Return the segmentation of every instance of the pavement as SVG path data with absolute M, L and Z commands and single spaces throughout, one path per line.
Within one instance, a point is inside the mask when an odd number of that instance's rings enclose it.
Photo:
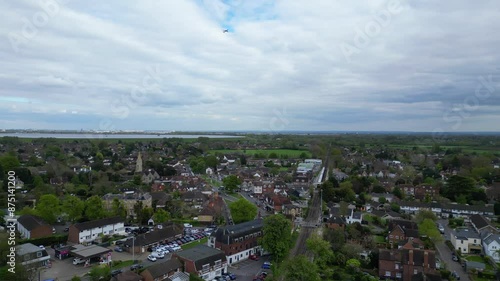
M 460 263 L 452 260 L 452 252 L 449 248 L 444 241 L 450 240 L 450 236 L 451 230 L 448 225 L 448 220 L 441 219 L 437 222 L 443 225 L 445 230 L 443 242 L 439 242 L 435 244 L 436 248 L 441 260 L 442 264 L 444 263 L 446 268 L 450 271 L 458 273 L 461 281 L 469 281 L 471 280 L 468 275 L 462 267 Z
M 264 271 L 271 273 L 271 270 L 262 270 L 261 267 L 264 262 L 270 260 L 268 255 L 264 257 L 260 257 L 258 261 L 248 259 L 232 265 L 228 267 L 228 271 L 234 274 L 239 281 L 252 281 L 254 277 Z

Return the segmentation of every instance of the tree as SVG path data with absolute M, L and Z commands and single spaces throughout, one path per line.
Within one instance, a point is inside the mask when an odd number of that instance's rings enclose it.
M 155 223 L 160 224 L 165 222 L 170 219 L 170 215 L 166 210 L 162 209 L 157 209 L 153 216 Z
M 37 205 L 35 209 L 38 215 L 43 218 L 46 222 L 50 224 L 54 224 L 56 222 L 57 218 L 57 217 L 60 213 L 60 203 L 58 198 L 54 195 L 50 194 L 46 194 L 41 196 Z
M 317 234 L 313 234 L 310 238 L 307 239 L 306 243 L 307 249 L 313 253 L 314 257 L 314 262 L 322 273 L 325 274 L 325 271 L 329 268 L 329 264 L 332 260 L 334 256 L 331 246 L 329 242 L 324 240 Z
M 112 215 L 115 216 L 120 217 L 125 219 L 127 215 L 127 211 L 122 201 L 121 202 L 118 198 L 114 198 L 112 202 Z
M 403 195 L 401 189 L 398 187 L 394 187 L 393 192 L 392 190 L 393 195 L 399 198 L 399 199 L 403 199 Z
M 264 219 L 263 232 L 263 236 L 261 240 L 261 244 L 264 250 L 268 252 L 273 256 L 275 260 L 279 262 L 283 260 L 287 253 L 291 245 L 291 223 L 286 217 L 281 214 L 277 214 L 268 216 Z
M 15 169 L 19 167 L 20 165 L 20 163 L 17 157 L 17 156 L 11 154 L 7 154 L 1 157 L 0 158 L 0 164 L 4 170 L 5 171 L 10 171 Z
M 74 222 L 82 218 L 85 207 L 85 202 L 82 201 L 82 200 L 75 196 L 71 195 L 65 197 L 62 203 L 62 209 L 65 214 L 67 214 L 68 218 L 71 222 Z
M 341 229 L 336 229 L 330 230 L 332 229 L 326 229 L 325 235 L 325 239 L 331 243 L 332 250 L 336 252 L 340 251 L 340 250 L 344 245 L 346 242 L 345 232 Z
M 229 175 L 223 179 L 223 183 L 225 188 L 228 192 L 233 192 L 237 189 L 239 184 L 241 184 L 241 180 L 235 175 Z
M 99 266 L 95 266 L 90 270 L 88 274 L 90 278 L 91 281 L 110 280 L 111 278 L 111 271 L 109 266 L 103 265 L 97 265 Z
M 205 157 L 205 162 L 207 166 L 211 168 L 215 171 L 218 164 L 218 160 L 216 156 L 212 155 L 208 155 L 210 156 Z
M 245 198 L 241 198 L 229 204 L 229 207 L 233 221 L 236 224 L 249 221 L 254 219 L 257 215 L 258 211 L 257 207 L 246 199 Z
M 436 242 L 442 240 L 442 237 L 435 223 L 432 219 L 426 218 L 418 225 L 418 227 L 420 235 L 429 237 L 432 241 Z
M 95 220 L 100 219 L 106 217 L 106 212 L 104 208 L 103 203 L 100 197 L 96 195 L 94 195 L 86 200 L 85 203 L 85 209 L 84 213 L 85 217 L 89 220 Z
M 361 264 L 359 260 L 354 258 L 352 258 L 346 261 L 346 265 L 350 271 L 354 272 L 358 270 L 360 268 Z
M 189 274 L 189 281 L 206 281 L 200 277 L 195 275 L 196 274 Z
M 418 224 L 422 223 L 425 219 L 429 219 L 435 222 L 438 218 L 437 217 L 432 211 L 428 210 L 422 210 L 417 213 L 415 220 L 417 223 Z
M 320 281 L 321 279 L 318 273 L 318 269 L 316 265 L 310 261 L 307 257 L 303 255 L 299 255 L 294 257 L 287 262 L 285 266 L 285 280 L 290 281 Z

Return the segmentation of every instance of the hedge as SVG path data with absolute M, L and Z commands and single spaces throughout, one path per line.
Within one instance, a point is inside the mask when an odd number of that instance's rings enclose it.
M 35 245 L 53 245 L 57 244 L 66 243 L 68 239 L 68 234 L 64 234 L 60 235 L 56 235 L 38 238 L 32 239 L 24 239 L 19 241 L 19 244 L 31 243 Z

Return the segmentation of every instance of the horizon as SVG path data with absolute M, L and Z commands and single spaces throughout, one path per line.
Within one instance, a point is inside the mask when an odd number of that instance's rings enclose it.
M 397 0 L 382 0 L 354 3 L 298 0 L 293 2 L 228 0 L 167 2 L 143 1 L 92 1 L 83 3 L 60 0 L 35 1 L 0 2 L 0 36 L 6 41 L 0 47 L 3 68 L 0 72 L 0 129 L 17 128 L 41 130 L 132 131 L 138 130 L 202 132 L 249 131 L 277 134 L 289 132 L 374 132 L 487 133 L 498 132 L 500 121 L 500 53 L 496 50 L 500 44 L 500 20 L 497 14 L 500 3 L 493 1 L 474 3 L 465 0 L 409 3 Z

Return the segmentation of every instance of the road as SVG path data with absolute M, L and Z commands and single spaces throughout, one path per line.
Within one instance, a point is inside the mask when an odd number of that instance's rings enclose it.
M 245 192 L 241 191 L 243 192 L 238 193 L 250 202 L 256 205 L 258 209 L 258 211 L 257 218 L 262 217 L 262 218 L 269 215 L 270 213 L 265 210 L 264 205 L 264 204 L 254 197 L 250 197 L 249 193 Z
M 437 221 L 444 226 L 445 230 L 444 238 L 442 242 L 437 242 L 435 245 L 438 253 L 442 262 L 446 264 L 446 268 L 452 272 L 454 271 L 458 273 L 461 281 L 469 281 L 471 280 L 462 267 L 460 263 L 452 260 L 452 252 L 449 248 L 443 241 L 450 240 L 450 236 L 451 230 L 448 226 L 448 221 L 444 219 L 441 219 Z

